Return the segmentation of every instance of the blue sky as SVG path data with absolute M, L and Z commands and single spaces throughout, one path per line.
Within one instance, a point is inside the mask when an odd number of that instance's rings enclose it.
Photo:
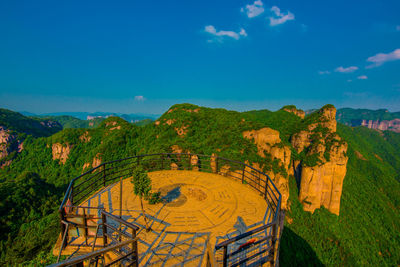
M 37 113 L 68 111 L 104 111 L 130 113 L 162 113 L 172 104 L 186 102 L 213 107 L 222 107 L 235 110 L 269 109 L 275 110 L 286 104 L 295 104 L 304 109 L 317 108 L 329 102 L 339 107 L 387 108 L 392 111 L 400 111 L 400 1 L 393 0 L 321 1 L 268 0 L 246 1 L 97 1 L 0 1 L 0 107 Z

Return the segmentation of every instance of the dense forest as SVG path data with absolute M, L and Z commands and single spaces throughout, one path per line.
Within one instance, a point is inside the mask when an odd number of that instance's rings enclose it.
M 343 186 L 340 215 L 334 215 L 323 207 L 312 213 L 304 211 L 298 197 L 298 187 L 295 177 L 287 172 L 277 161 L 270 157 L 261 157 L 257 152 L 257 146 L 250 140 L 243 137 L 243 132 L 269 127 L 280 132 L 281 146 L 290 146 L 292 135 L 321 120 L 318 111 L 301 118 L 283 109 L 274 112 L 266 110 L 240 112 L 200 107 L 188 103 L 173 106 L 155 122 L 149 120 L 137 125 L 114 116 L 100 122 L 96 127 L 88 128 L 71 119 L 63 118 L 47 118 L 42 120 L 55 120 L 60 127 L 42 132 L 36 131 L 37 121 L 41 126 L 39 119 L 28 118 L 17 113 L 2 112 L 0 124 L 23 135 L 23 150 L 12 155 L 12 163 L 0 169 L 0 253 L 0 265 L 28 264 L 43 265 L 55 262 L 51 250 L 59 234 L 57 209 L 70 180 L 82 173 L 84 165 L 99 157 L 104 162 L 139 154 L 167 152 L 173 152 L 173 146 L 178 146 L 185 152 L 205 154 L 217 153 L 221 156 L 236 160 L 258 163 L 267 171 L 272 170 L 288 179 L 290 193 L 289 202 L 280 251 L 280 265 L 285 266 L 304 266 L 317 265 L 340 266 L 359 266 L 363 265 L 392 266 L 400 264 L 400 134 L 338 124 L 337 133 L 348 145 L 347 155 L 349 159 Z M 52 148 L 55 143 L 69 148 L 68 157 L 64 164 L 60 159 L 54 159 Z M 311 166 L 318 164 L 318 159 L 307 153 L 298 153 L 292 148 L 292 157 Z M 315 137 L 314 143 L 318 145 L 318 138 L 329 138 L 323 127 L 314 129 Z

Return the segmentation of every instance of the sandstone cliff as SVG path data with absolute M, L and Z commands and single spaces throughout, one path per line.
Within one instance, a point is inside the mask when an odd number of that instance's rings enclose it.
M 294 114 L 302 119 L 304 119 L 305 115 L 305 111 L 304 111 L 300 109 L 298 109 L 294 106 L 284 106 L 286 107 L 282 107 L 284 108 L 282 109 L 286 111 Z
M 371 129 L 384 130 L 389 130 L 400 133 L 400 119 L 395 119 L 391 120 L 361 120 L 360 124 L 354 123 L 356 124 L 351 126 L 359 126 L 357 125 L 365 126 Z
M 275 159 L 279 160 L 281 166 L 289 173 L 289 168 L 291 156 L 291 151 L 289 147 L 284 145 L 281 141 L 280 137 L 279 132 L 270 128 L 266 127 L 258 130 L 247 131 L 243 132 L 243 137 L 251 140 L 257 145 L 258 155 L 264 158 L 269 155 L 273 160 Z M 282 196 L 282 208 L 285 209 L 287 208 L 287 201 L 289 197 L 288 177 L 285 176 L 277 172 L 273 172 L 271 169 L 267 171 L 267 174 L 271 179 L 277 187 L 280 192 Z M 263 171 L 258 163 L 252 163 L 252 167 L 260 171 Z M 245 163 L 249 164 L 248 162 Z
M 70 151 L 71 147 L 69 144 L 63 145 L 59 143 L 54 143 L 52 146 L 52 152 L 53 160 L 57 160 L 57 159 L 61 162 L 59 163 L 65 164 L 68 158 Z
M 16 152 L 21 152 L 23 149 L 23 143 L 20 139 L 19 141 L 17 134 L 3 126 L 0 126 L 0 167 L 2 167 L 10 165 L 12 161 L 12 159 L 5 160 L 11 153 Z
M 326 106 L 313 116 L 316 120 L 310 123 L 305 130 L 299 132 L 292 136 L 291 142 L 297 153 L 305 155 L 303 160 L 293 160 L 293 170 L 300 186 L 299 198 L 303 205 L 305 211 L 315 212 L 314 210 L 323 206 L 333 213 L 339 215 L 340 209 L 340 202 L 342 190 L 343 180 L 346 174 L 347 156 L 347 145 L 336 133 L 336 119 L 335 121 L 336 109 L 332 106 Z

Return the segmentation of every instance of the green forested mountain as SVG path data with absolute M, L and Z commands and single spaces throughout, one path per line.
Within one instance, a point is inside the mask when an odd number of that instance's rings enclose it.
M 106 119 L 93 129 L 65 129 L 47 137 L 28 136 L 24 142 L 24 149 L 18 153 L 10 165 L 0 169 L 0 218 L 1 224 L 0 247 L 1 251 L 0 264 L 46 264 L 54 260 L 49 251 L 59 235 L 59 224 L 56 211 L 69 181 L 83 172 L 84 165 L 99 157 L 103 162 L 140 154 L 166 152 L 174 152 L 174 146 L 178 146 L 183 152 L 206 154 L 216 153 L 220 156 L 252 163 L 258 163 L 267 171 L 272 170 L 288 180 L 290 194 L 280 252 L 280 265 L 285 266 L 308 266 L 317 265 L 340 266 L 397 266 L 400 261 L 400 134 L 385 131 L 379 132 L 363 127 L 354 128 L 338 123 L 337 134 L 348 143 L 347 173 L 343 183 L 343 190 L 339 217 L 323 207 L 312 213 L 304 211 L 298 195 L 299 191 L 295 176 L 273 158 L 260 156 L 255 143 L 243 137 L 243 132 L 268 127 L 279 131 L 281 142 L 277 145 L 291 147 L 293 159 L 306 162 L 312 167 L 319 161 L 308 153 L 296 153 L 290 142 L 294 134 L 322 120 L 318 112 L 310 114 L 303 119 L 282 109 L 273 113 L 267 110 L 244 112 L 238 112 L 200 107 L 188 104 L 174 105 L 155 122 L 140 127 L 115 117 Z M 53 145 L 70 148 L 65 163 L 53 155 Z M 317 126 L 314 131 L 313 142 L 318 145 L 320 136 L 329 136 L 323 127 Z
M 99 117 L 94 118 L 89 120 L 83 120 L 72 116 L 66 115 L 60 115 L 58 116 L 43 116 L 39 117 L 42 120 L 49 120 L 54 121 L 60 124 L 60 126 L 61 124 L 63 129 L 72 128 L 94 128 L 98 127 L 105 118 Z M 142 126 L 148 124 L 150 124 L 154 121 L 151 119 L 144 119 L 133 123 L 137 125 Z M 38 117 L 32 117 L 30 117 L 34 119 Z
M 101 122 L 105 120 L 104 118 L 96 118 L 89 120 L 82 120 L 72 116 L 65 115 L 61 115 L 59 116 L 49 116 L 41 117 L 41 118 L 55 121 L 61 124 L 63 128 L 63 129 L 70 128 L 95 128 L 99 126 Z
M 62 126 L 54 120 L 43 118 L 44 119 L 34 118 L 30 118 L 22 115 L 22 114 L 9 110 L 0 108 L 0 126 L 6 127 L 8 129 L 19 133 L 23 133 L 37 137 L 45 136 L 49 136 L 61 130 Z

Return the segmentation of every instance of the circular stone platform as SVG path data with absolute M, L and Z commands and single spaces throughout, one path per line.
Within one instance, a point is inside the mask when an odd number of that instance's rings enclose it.
M 144 208 L 150 224 L 152 231 L 148 232 L 141 230 L 138 234 L 140 241 L 139 245 L 140 265 L 159 265 L 166 262 L 166 266 L 185 262 L 185 265 L 199 266 L 204 264 L 203 258 L 208 240 L 213 248 L 215 244 L 260 225 L 268 222 L 270 217 L 266 201 L 257 193 L 248 186 L 229 178 L 219 175 L 194 171 L 172 171 L 158 171 L 149 173 L 152 183 L 152 192 L 160 191 L 163 202 L 153 205 L 144 200 Z M 103 207 L 107 211 L 117 216 L 120 216 L 120 181 L 101 190 L 80 205 L 94 207 Z M 133 222 L 144 227 L 145 223 L 141 212 L 139 199 L 133 192 L 133 186 L 129 179 L 122 180 L 122 217 L 129 222 Z

